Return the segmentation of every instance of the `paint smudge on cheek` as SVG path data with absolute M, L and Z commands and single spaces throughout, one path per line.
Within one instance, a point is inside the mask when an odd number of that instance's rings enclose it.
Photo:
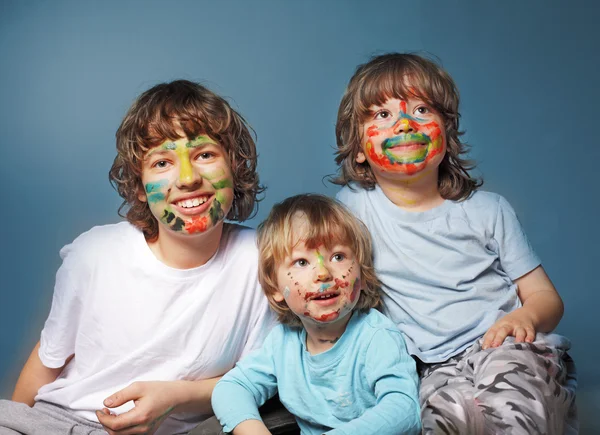
M 227 178 L 220 181 L 213 183 L 212 182 L 212 187 L 217 190 L 219 190 L 225 188 L 233 188 L 233 184 L 231 179 Z
M 289 287 L 286 286 L 284 289 L 283 295 L 285 299 L 288 299 L 290 295 L 291 291 L 290 291 Z
M 163 215 L 160 220 L 169 225 L 172 230 L 176 231 L 182 231 L 185 227 L 185 222 L 180 218 L 175 216 L 171 211 L 165 210 Z
M 378 127 L 375 125 L 373 125 L 369 127 L 366 132 L 368 137 L 372 137 L 380 135 L 379 134 Z
M 352 292 L 350 296 L 350 302 L 355 302 L 360 292 L 361 288 L 361 282 L 359 278 L 357 278 L 354 282 Z
M 148 202 L 154 204 L 161 201 L 165 201 L 165 195 L 164 191 L 168 185 L 168 180 L 165 179 L 154 182 L 150 182 L 145 184 L 145 189 Z
M 342 289 L 347 287 L 351 284 L 347 281 L 341 280 L 339 278 L 335 278 L 335 286 Z

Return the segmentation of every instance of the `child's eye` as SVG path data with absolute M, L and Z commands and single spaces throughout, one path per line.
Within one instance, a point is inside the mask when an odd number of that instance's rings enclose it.
M 383 120 L 388 119 L 390 119 L 392 116 L 391 112 L 387 110 L 381 110 L 377 112 L 376 112 L 374 117 L 376 120 L 379 119 Z
M 205 160 L 207 160 L 215 156 L 214 155 L 214 154 L 210 152 L 203 152 L 198 155 L 198 159 Z
M 331 257 L 331 261 L 335 262 L 339 262 L 343 261 L 346 257 L 343 253 L 336 253 Z
M 303 268 L 308 266 L 308 261 L 304 259 L 298 259 L 292 264 L 295 266 Z
M 160 160 L 156 162 L 151 166 L 157 168 L 162 169 L 166 168 L 169 164 L 169 162 L 165 160 Z
M 420 106 L 415 109 L 415 113 L 417 113 L 421 115 L 423 115 L 431 113 L 431 111 L 428 107 L 424 106 Z

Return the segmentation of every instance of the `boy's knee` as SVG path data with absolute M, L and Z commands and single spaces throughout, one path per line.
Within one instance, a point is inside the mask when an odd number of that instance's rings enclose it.
M 473 387 L 467 388 L 463 386 L 462 388 L 453 385 L 449 385 L 435 392 L 424 402 L 421 412 L 423 424 L 423 433 L 430 434 L 442 433 L 449 434 L 482 433 L 484 421 L 482 415 L 482 410 L 475 396 L 475 391 Z

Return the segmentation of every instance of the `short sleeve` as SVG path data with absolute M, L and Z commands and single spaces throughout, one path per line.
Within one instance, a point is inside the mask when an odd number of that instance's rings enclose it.
M 74 353 L 75 344 L 82 304 L 80 299 L 81 291 L 86 281 L 86 270 L 74 243 L 66 246 L 59 252 L 63 261 L 56 275 L 54 291 L 50 313 L 46 321 L 41 334 L 39 354 L 40 359 L 45 366 L 51 368 L 62 367 L 68 357 Z
M 494 230 L 494 238 L 498 245 L 498 252 L 500 261 L 502 268 L 513 281 L 531 271 L 542 263 L 533 249 L 512 207 L 501 195 L 498 202 L 498 207 Z

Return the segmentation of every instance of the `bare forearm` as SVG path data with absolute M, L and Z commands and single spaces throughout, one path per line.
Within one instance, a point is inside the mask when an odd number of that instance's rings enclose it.
M 54 381 L 62 371 L 63 367 L 52 369 L 44 366 L 40 359 L 38 354 L 39 346 L 39 341 L 34 348 L 23 368 L 16 384 L 12 397 L 12 401 L 24 403 L 33 407 L 35 397 L 39 389 L 43 386 Z
M 536 332 L 550 332 L 556 328 L 562 317 L 564 312 L 564 307 L 561 297 L 554 291 L 542 291 L 531 294 L 523 304 L 522 309 L 528 312 L 533 320 L 534 325 Z
M 197 381 L 173 381 L 174 390 L 176 391 L 174 407 L 174 412 L 190 412 L 206 414 L 213 413 L 211 403 L 211 398 L 212 392 L 216 384 L 222 377 L 213 378 Z

